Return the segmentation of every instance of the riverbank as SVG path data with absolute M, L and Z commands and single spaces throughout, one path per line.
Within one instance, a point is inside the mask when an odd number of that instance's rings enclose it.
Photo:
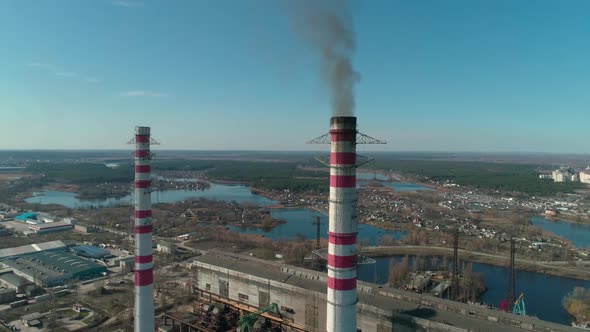
M 550 275 L 590 281 L 590 261 L 582 261 L 583 267 L 572 265 L 567 261 L 541 262 L 516 258 L 515 263 L 516 269 Z M 445 256 L 452 257 L 453 253 L 453 248 L 425 246 L 381 246 L 379 247 L 363 247 L 359 253 L 370 257 L 380 257 L 404 255 Z M 510 262 L 508 257 L 485 253 L 470 251 L 459 249 L 459 259 L 463 261 L 467 261 L 487 264 L 504 267 L 508 267 Z
M 548 216 L 544 214 L 539 214 L 538 217 L 547 219 L 548 220 L 552 222 L 563 222 L 570 223 L 576 225 L 590 225 L 590 216 L 587 217 L 578 215 L 574 216 L 565 214 L 560 214 L 556 217 Z

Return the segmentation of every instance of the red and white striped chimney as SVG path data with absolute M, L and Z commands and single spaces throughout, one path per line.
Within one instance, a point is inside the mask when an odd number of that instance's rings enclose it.
M 135 312 L 134 316 L 135 328 L 135 332 L 155 332 L 154 300 L 153 293 L 153 266 L 152 233 L 151 186 L 151 176 L 150 127 L 135 127 L 135 143 L 136 147 L 135 156 L 135 241 L 136 246 L 135 250 L 136 254 L 135 259 Z
M 357 259 L 356 248 L 357 226 L 356 156 L 356 117 L 331 117 L 330 191 L 329 214 L 328 279 L 327 300 L 327 316 L 326 331 L 331 332 L 357 332 L 356 305 L 358 301 L 356 288 L 357 284 Z

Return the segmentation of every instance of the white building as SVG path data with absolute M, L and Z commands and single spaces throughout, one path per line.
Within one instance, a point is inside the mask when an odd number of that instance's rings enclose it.
M 552 179 L 556 182 L 576 182 L 580 179 L 578 179 L 578 175 L 570 169 L 565 167 L 561 167 L 561 168 L 552 172 Z
M 590 167 L 587 168 L 587 169 L 581 172 L 580 172 L 579 176 L 580 182 L 587 184 L 590 184 Z
M 570 178 L 569 174 L 561 170 L 556 170 L 552 172 L 552 177 L 555 183 L 556 182 L 566 182 L 566 180 L 570 180 Z

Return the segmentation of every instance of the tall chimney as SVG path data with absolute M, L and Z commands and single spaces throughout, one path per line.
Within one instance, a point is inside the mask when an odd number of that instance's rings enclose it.
M 356 162 L 356 117 L 340 116 L 331 118 L 330 138 L 331 142 L 330 169 L 329 231 L 327 309 L 327 317 L 326 328 L 328 332 L 357 332 L 356 305 L 358 301 L 356 288 L 357 284 L 357 256 L 356 252 L 357 220 Z
M 135 156 L 135 241 L 136 246 L 135 250 L 136 254 L 135 259 L 135 312 L 134 316 L 135 328 L 135 332 L 155 332 L 154 302 L 153 289 L 152 211 L 151 208 L 151 178 L 150 127 L 135 127 L 135 143 L 136 147 Z

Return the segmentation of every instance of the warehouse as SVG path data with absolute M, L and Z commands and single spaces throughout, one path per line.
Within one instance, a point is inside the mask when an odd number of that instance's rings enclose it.
M 31 291 L 35 289 L 34 283 L 30 281 L 11 272 L 0 275 L 0 285 L 10 288 L 15 289 L 17 293 L 26 293 Z
M 2 304 L 14 301 L 16 298 L 16 291 L 13 289 L 0 289 L 0 304 Z
M 100 259 L 112 257 L 112 254 L 107 250 L 93 246 L 87 245 L 82 245 L 78 246 L 72 247 L 72 251 L 78 255 L 84 257 L 96 259 Z
M 35 213 L 24 213 L 14 217 L 14 219 L 24 222 L 25 222 L 29 219 L 33 220 L 37 220 L 37 214 Z
M 62 222 L 54 222 L 50 223 L 47 223 L 37 224 L 29 226 L 29 229 L 33 230 L 35 233 L 40 234 L 44 234 L 71 230 L 73 229 L 73 225 L 64 223 Z
M 14 270 L 14 273 L 34 282 L 38 285 L 44 287 L 51 287 L 63 285 L 67 280 L 76 279 L 82 280 L 97 277 L 107 272 L 107 268 L 94 262 L 65 252 L 55 251 L 45 251 L 19 256 L 4 260 L 1 263 Z
M 0 249 L 0 260 L 11 257 L 28 254 L 36 252 L 54 250 L 62 250 L 67 247 L 62 241 L 56 240 L 58 241 L 52 241 L 46 242 L 15 247 L 10 248 Z

